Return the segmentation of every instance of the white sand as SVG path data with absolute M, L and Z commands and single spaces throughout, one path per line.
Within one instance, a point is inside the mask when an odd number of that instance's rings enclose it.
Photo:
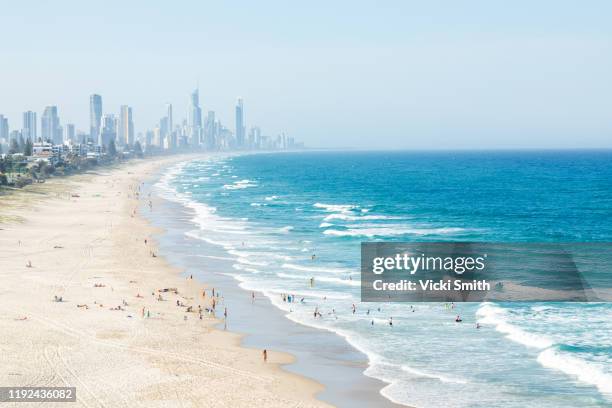
M 291 362 L 291 356 L 269 350 L 268 364 L 263 362 L 261 351 L 239 347 L 239 335 L 212 329 L 219 320 L 198 318 L 197 305 L 207 306 L 201 295 L 203 283 L 182 278 L 179 270 L 170 266 L 160 257 L 151 257 L 150 252 L 155 250 L 150 235 L 156 232 L 143 218 L 131 215 L 139 204 L 130 191 L 159 166 L 176 161 L 176 157 L 150 161 L 139 161 L 114 170 L 99 168 L 95 174 L 58 179 L 0 198 L 0 386 L 76 386 L 78 403 L 53 404 L 52 406 L 119 407 L 214 407 L 233 406 L 264 407 L 327 406 L 312 396 L 323 388 L 317 383 L 281 370 L 278 364 Z M 177 287 L 180 295 L 163 294 L 167 301 L 158 302 L 152 292 L 165 287 Z M 176 299 L 195 308 L 197 313 L 186 313 L 185 308 L 176 306 Z M 123 311 L 113 311 L 124 299 L 128 304 Z M 150 310 L 151 318 L 142 318 L 142 307 Z M 63 297 L 64 302 L 54 302 L 54 295 Z M 222 304 L 216 314 L 223 316 Z M 76 307 L 85 303 L 89 309 Z M 31 404 L 18 403 L 17 408 Z

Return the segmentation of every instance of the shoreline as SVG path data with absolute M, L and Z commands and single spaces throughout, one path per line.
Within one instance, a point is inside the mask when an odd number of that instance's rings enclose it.
M 43 194 L 33 199 L 24 196 L 38 186 L 2 196 L 0 246 L 5 249 L 0 259 L 0 271 L 4 284 L 1 290 L 0 323 L 2 330 L 2 353 L 9 356 L 3 363 L 0 378 L 6 386 L 76 386 L 79 405 L 124 406 L 178 406 L 184 402 L 192 405 L 245 406 L 257 401 L 266 406 L 330 406 L 312 397 L 323 388 L 313 381 L 281 369 L 281 365 L 294 361 L 291 355 L 270 350 L 268 363 L 262 363 L 261 351 L 239 346 L 242 335 L 215 329 L 219 319 L 198 319 L 196 314 L 174 305 L 174 300 L 195 307 L 198 303 L 207 306 L 199 296 L 206 284 L 181 278 L 181 271 L 160 257 L 150 255 L 158 250 L 144 239 L 159 232 L 137 213 L 138 201 L 134 196 L 136 186 L 163 167 L 187 158 L 179 156 L 160 160 L 131 162 L 114 169 L 96 169 L 95 173 L 71 176 L 45 183 Z M 164 287 L 177 287 L 178 295 L 168 294 L 166 301 L 156 301 L 157 290 Z
M 296 360 L 281 367 L 287 371 L 308 377 L 324 385 L 325 389 L 316 395 L 324 401 L 340 406 L 365 407 L 371 406 L 390 407 L 406 406 L 389 400 L 379 392 L 388 384 L 368 376 L 364 372 L 368 367 L 368 357 L 337 333 L 301 324 L 290 319 L 264 295 L 258 291 L 256 302 L 251 303 L 250 292 L 242 288 L 237 281 L 225 271 L 232 270 L 232 262 L 223 262 L 225 252 L 217 247 L 185 236 L 185 232 L 198 228 L 190 221 L 194 215 L 191 210 L 176 202 L 152 193 L 156 210 L 152 212 L 144 211 L 145 218 L 164 231 L 156 235 L 161 255 L 173 265 L 179 265 L 186 275 L 192 274 L 222 290 L 226 301 L 230 308 L 227 329 L 244 334 L 241 343 L 245 347 L 262 349 L 267 347 L 294 355 Z M 158 174 L 147 182 L 147 192 L 151 192 L 162 174 Z M 199 259 L 191 254 L 197 248 Z M 315 344 L 320 344 L 318 350 Z

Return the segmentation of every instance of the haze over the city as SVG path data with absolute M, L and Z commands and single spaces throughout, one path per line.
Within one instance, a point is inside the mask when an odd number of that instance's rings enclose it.
M 3 4 L 0 31 L 2 42 L 2 68 L 0 72 L 0 113 L 8 117 L 11 128 L 21 128 L 22 112 L 32 110 L 41 113 L 46 105 L 57 105 L 62 123 L 75 123 L 78 129 L 89 130 L 89 96 L 94 93 L 104 96 L 104 110 L 118 114 L 120 105 L 131 105 L 137 133 L 154 127 L 164 113 L 166 103 L 173 103 L 176 119 L 186 118 L 190 92 L 199 84 L 202 111 L 213 110 L 231 128 L 237 96 L 244 99 L 247 126 L 259 126 L 272 136 L 281 132 L 315 147 L 402 148 L 612 147 L 612 48 L 611 3 L 599 0 L 586 3 L 551 1 L 499 3 L 483 1 L 381 2 L 245 2 L 235 3 L 192 1 L 175 2 L 107 1 L 94 6 L 78 1 L 33 2 L 22 1 Z

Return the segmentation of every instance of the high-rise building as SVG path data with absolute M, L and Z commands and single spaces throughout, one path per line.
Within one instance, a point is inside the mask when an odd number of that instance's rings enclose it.
M 120 108 L 120 114 L 118 128 L 118 143 L 130 146 L 134 144 L 134 128 L 132 116 L 132 108 L 126 105 L 122 105 Z
M 235 145 L 232 138 L 232 134 L 231 130 L 225 127 L 219 122 L 218 123 L 218 132 L 219 142 L 218 142 L 220 149 L 224 150 L 232 148 Z
M 166 116 L 162 118 L 161 117 L 159 125 L 160 137 L 160 143 L 161 143 L 160 147 L 162 147 L 166 145 L 166 141 L 168 138 L 170 133 L 168 125 L 168 117 Z
M 26 141 L 28 138 L 33 142 L 37 142 L 37 123 L 36 112 L 31 111 L 23 112 L 23 120 L 22 135 Z
M 150 130 L 147 130 L 145 136 L 145 147 L 149 147 L 152 146 L 153 141 L 154 137 L 154 132 Z
M 101 146 L 107 147 L 112 140 L 116 143 L 117 131 L 117 120 L 115 116 L 116 115 L 108 114 L 102 116 L 100 134 L 98 140 L 98 145 Z
M 52 143 L 57 145 L 62 144 L 62 135 L 58 113 L 56 106 L 47 106 L 44 110 L 43 114 L 41 118 L 41 136 L 44 141 L 49 141 Z
M 216 128 L 215 111 L 208 111 L 204 123 L 204 139 L 207 150 L 212 150 L 216 149 Z
M 243 102 L 242 98 L 238 98 L 237 103 L 235 109 L 235 124 L 236 128 L 235 130 L 237 146 L 239 148 L 245 148 L 245 130 L 244 111 Z
M 22 132 L 21 132 L 18 130 L 14 130 L 9 133 L 9 146 L 13 140 L 20 142 L 22 139 L 25 140 L 23 137 Z
M 93 93 L 90 97 L 90 137 L 93 142 L 98 142 L 101 129 L 102 111 L 102 96 Z
M 201 109 L 199 105 L 199 89 L 196 88 L 190 97 L 188 121 L 190 142 L 191 142 L 192 146 L 199 146 L 200 142 L 200 137 L 202 125 L 202 114 Z
M 288 137 L 287 140 L 287 149 L 294 149 L 296 147 L 295 138 L 293 137 Z
M 173 111 L 172 104 L 168 103 L 167 105 L 166 103 L 167 119 L 168 133 L 170 133 L 170 135 L 173 131 Z
M 2 115 L 0 115 L 0 144 L 3 143 L 8 143 L 9 132 L 9 128 L 8 119 Z
M 154 130 L 153 131 L 153 140 L 152 145 L 153 145 L 159 148 L 163 148 L 163 138 L 161 134 L 160 126 L 156 126 Z
M 249 148 L 252 149 L 260 149 L 261 147 L 261 129 L 258 127 L 253 127 L 250 129 L 249 136 Z
M 66 124 L 64 128 L 64 142 L 78 143 L 77 142 L 75 131 L 75 125 L 73 124 Z
M 82 131 L 78 130 L 76 134 L 76 138 L 75 143 L 82 144 L 87 144 L 87 140 L 91 137 L 90 136 L 89 132 Z

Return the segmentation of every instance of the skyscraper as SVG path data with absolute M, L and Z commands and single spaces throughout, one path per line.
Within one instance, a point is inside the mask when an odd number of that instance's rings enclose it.
M 154 132 L 150 130 L 147 130 L 145 136 L 145 147 L 148 148 L 152 145 L 154 137 Z
M 89 132 L 82 131 L 78 131 L 77 130 L 76 135 L 75 143 L 83 144 L 87 144 L 87 142 L 90 136 Z
M 168 120 L 167 118 L 168 133 L 171 134 L 172 134 L 173 130 L 173 115 L 172 104 L 168 103 L 167 105 L 166 103 L 167 116 Z
M 159 129 L 160 147 L 163 147 L 165 149 L 172 149 L 176 146 L 173 128 L 173 118 L 172 105 L 168 103 L 166 106 L 166 115 L 160 119 L 159 125 Z
M 102 100 L 101 96 L 93 93 L 90 97 L 90 137 L 93 142 L 98 142 L 101 128 L 102 110 Z
M 73 143 L 77 142 L 75 132 L 75 125 L 73 124 L 66 124 L 64 128 L 64 142 L 73 142 Z
M 57 108 L 56 106 L 47 106 L 45 109 L 41 118 L 41 134 L 43 141 L 50 141 L 54 144 L 62 144 L 62 133 L 61 131 Z
M 168 122 L 168 118 L 169 117 L 165 116 L 160 120 L 159 126 L 161 147 L 166 146 L 166 140 L 167 140 L 169 136 Z
M 111 114 L 102 115 L 100 133 L 98 140 L 98 145 L 108 147 L 110 141 L 116 141 L 117 120 L 115 116 Z
M 153 131 L 153 140 L 152 144 L 157 147 L 159 148 L 163 148 L 163 137 L 159 126 L 156 126 L 154 130 Z
M 199 105 L 199 89 L 196 88 L 190 97 L 188 121 L 190 142 L 194 147 L 200 145 L 200 136 L 202 124 L 202 116 L 201 109 Z
M 235 109 L 235 124 L 236 128 L 235 130 L 236 134 L 237 146 L 239 148 L 245 148 L 245 132 L 244 113 L 243 100 L 239 96 Z
M 23 120 L 22 135 L 26 141 L 28 138 L 33 142 L 37 141 L 37 123 L 36 112 L 31 111 L 23 112 Z
M 4 142 L 8 143 L 9 131 L 8 119 L 2 115 L 0 115 L 0 143 Z
M 208 111 L 205 121 L 204 128 L 204 136 L 206 147 L 207 149 L 212 150 L 216 149 L 216 126 L 215 111 Z
M 17 141 L 18 142 L 23 139 L 22 133 L 18 130 L 14 130 L 9 133 L 9 146 L 13 140 Z
M 253 127 L 250 129 L 249 136 L 249 142 L 248 144 L 250 149 L 257 149 L 261 148 L 261 129 L 258 127 Z
M 134 129 L 132 117 L 132 108 L 126 105 L 122 105 L 120 108 L 120 112 L 118 134 L 118 140 L 120 144 L 128 145 L 132 145 L 134 142 Z

